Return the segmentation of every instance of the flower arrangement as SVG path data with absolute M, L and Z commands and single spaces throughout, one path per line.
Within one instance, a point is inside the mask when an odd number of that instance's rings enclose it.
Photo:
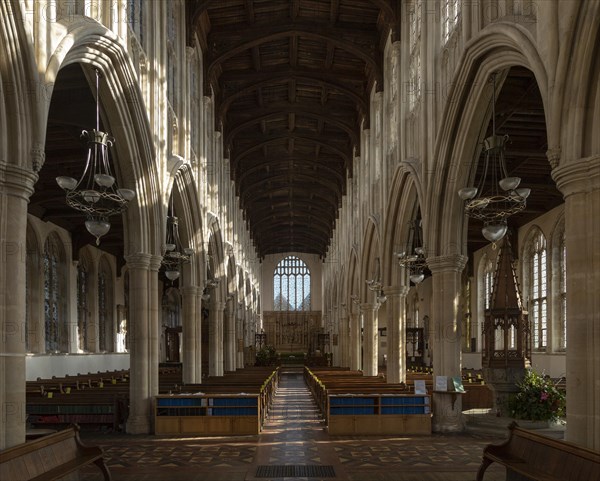
M 564 393 L 558 390 L 550 378 L 535 372 L 531 369 L 528 369 L 523 380 L 518 384 L 519 392 L 509 400 L 509 411 L 514 418 L 536 421 L 556 421 L 565 416 L 565 397 Z

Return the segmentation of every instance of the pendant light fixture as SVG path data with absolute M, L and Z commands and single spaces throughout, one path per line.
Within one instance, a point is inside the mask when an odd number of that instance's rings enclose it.
M 90 131 L 86 130 L 82 131 L 81 137 L 87 139 L 88 145 L 88 152 L 85 167 L 80 180 L 67 176 L 60 176 L 55 179 L 61 188 L 66 191 L 66 201 L 69 206 L 84 213 L 86 217 L 85 225 L 87 229 L 96 239 L 96 245 L 100 245 L 100 238 L 109 232 L 111 225 L 108 217 L 124 212 L 129 202 L 135 197 L 135 193 L 132 189 L 119 188 L 116 183 L 116 179 L 111 170 L 108 153 L 109 149 L 114 143 L 114 138 L 108 133 L 100 131 L 99 87 L 100 71 L 96 68 L 96 128 Z

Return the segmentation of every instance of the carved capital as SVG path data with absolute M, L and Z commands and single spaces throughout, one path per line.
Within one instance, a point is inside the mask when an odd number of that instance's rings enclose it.
M 552 169 L 553 169 L 557 168 L 560 162 L 561 153 L 561 149 L 559 148 L 551 148 L 546 151 L 546 155 L 548 159 Z
M 600 156 L 593 156 L 570 162 L 564 162 L 558 167 L 552 171 L 552 177 L 556 183 L 558 188 L 565 198 L 573 194 L 580 193 L 591 192 L 600 189 L 600 170 L 598 167 L 600 163 Z
M 461 272 L 466 265 L 468 258 L 465 256 L 458 254 L 430 257 L 427 258 L 427 265 L 433 274 L 450 271 Z

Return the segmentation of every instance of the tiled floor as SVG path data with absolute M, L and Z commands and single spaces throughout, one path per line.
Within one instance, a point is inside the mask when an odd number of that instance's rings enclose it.
M 207 438 L 178 438 L 158 436 L 102 435 L 85 436 L 85 442 L 103 446 L 114 481 L 200 481 L 328 481 L 473 481 L 480 463 L 483 447 L 492 442 L 500 442 L 498 438 L 463 434 L 395 437 L 368 437 L 328 436 L 316 407 L 299 371 L 289 368 L 283 373 L 273 409 L 263 432 L 258 436 Z M 486 472 L 485 481 L 499 481 L 505 478 L 504 468 L 492 465 Z M 90 467 L 82 474 L 82 479 L 92 481 L 102 479 L 95 467 Z M 277 468 L 284 465 L 296 466 L 295 471 L 277 473 Z M 310 469 L 319 470 L 314 466 L 326 468 L 321 472 L 306 472 Z

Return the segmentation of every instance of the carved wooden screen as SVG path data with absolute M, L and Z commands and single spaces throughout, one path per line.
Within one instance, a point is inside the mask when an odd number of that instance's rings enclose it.
M 266 336 L 266 343 L 274 347 L 279 352 L 311 352 L 318 347 L 312 345 L 316 340 L 316 334 L 320 332 L 321 320 L 321 311 L 267 311 L 263 313 L 263 326 Z

